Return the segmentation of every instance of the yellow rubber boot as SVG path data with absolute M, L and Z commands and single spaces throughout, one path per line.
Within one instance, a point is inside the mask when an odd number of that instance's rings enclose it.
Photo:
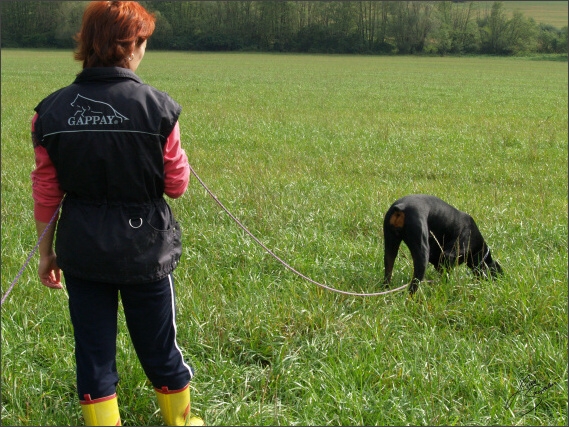
M 190 417 L 190 395 L 189 384 L 182 389 L 176 390 L 170 390 L 166 387 L 159 389 L 155 388 L 157 398 L 161 413 L 166 425 L 171 426 L 203 426 L 204 422 L 200 417 Z
M 88 394 L 84 396 L 85 400 L 80 401 L 82 411 L 86 426 L 120 426 L 121 422 L 118 405 L 116 393 L 112 395 L 92 400 Z

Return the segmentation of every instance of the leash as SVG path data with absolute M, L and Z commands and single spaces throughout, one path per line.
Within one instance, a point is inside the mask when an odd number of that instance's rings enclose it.
M 313 280 L 292 267 L 278 256 L 265 245 L 244 226 L 223 204 L 207 186 L 195 171 L 190 165 L 190 170 L 205 190 L 213 199 L 230 217 L 233 221 L 259 245 L 269 254 L 279 262 L 286 268 L 307 281 L 329 291 L 345 295 L 365 297 L 374 296 L 380 296 L 400 291 L 407 288 L 407 284 L 391 290 L 373 293 L 362 293 L 339 290 Z M 2 306 L 20 278 L 37 250 L 47 231 L 53 224 L 63 202 L 63 198 L 46 227 L 40 235 L 36 244 L 28 256 L 22 267 L 1 299 L 0 306 Z M 486 259 L 486 255 L 483 261 Z
M 479 264 L 478 268 L 479 268 L 484 264 L 486 264 L 486 260 L 490 252 L 490 248 L 491 247 L 487 246 L 487 250 L 483 258 Z
M 40 244 L 49 228 L 52 226 L 60 210 L 63 200 L 60 203 L 49 222 L 41 234 L 36 244 L 28 256 L 26 260 L 18 273 L 8 289 L 2 297 L 0 304 L 0 308 L 7 298 L 10 293 L 13 289 L 31 260 L 33 256 L 39 247 Z
M 490 247 L 488 246 L 485 254 L 480 262 L 476 268 L 476 269 L 481 270 L 482 266 L 485 265 L 488 267 L 488 265 L 486 262 L 486 260 L 490 253 Z
M 407 288 L 407 284 L 394 289 L 381 292 L 371 293 L 361 293 L 339 290 L 313 280 L 295 269 L 279 257 L 266 246 L 243 225 L 221 202 L 215 195 L 206 185 L 190 165 L 190 170 L 205 190 L 213 199 L 228 215 L 233 221 L 259 245 L 269 254 L 278 261 L 286 268 L 307 281 L 329 291 L 346 295 L 363 297 L 384 295 L 400 291 Z

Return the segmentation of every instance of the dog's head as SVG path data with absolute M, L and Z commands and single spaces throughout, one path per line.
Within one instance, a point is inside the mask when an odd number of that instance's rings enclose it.
M 484 252 L 480 253 L 478 262 L 473 269 L 474 272 L 477 276 L 487 278 L 495 278 L 499 275 L 503 274 L 502 268 L 498 262 L 492 258 L 491 250 L 487 247 L 486 247 Z

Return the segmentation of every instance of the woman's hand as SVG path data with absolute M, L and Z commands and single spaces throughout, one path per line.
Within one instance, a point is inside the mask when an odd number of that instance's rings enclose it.
M 46 286 L 53 289 L 60 289 L 63 287 L 61 281 L 61 271 L 57 264 L 56 257 L 55 253 L 45 256 L 40 256 L 38 271 L 41 283 Z

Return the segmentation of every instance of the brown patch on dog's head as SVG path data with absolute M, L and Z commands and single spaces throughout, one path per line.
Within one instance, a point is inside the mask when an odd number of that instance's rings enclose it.
M 390 225 L 396 228 L 403 228 L 405 220 L 405 213 L 402 211 L 395 211 L 391 216 L 389 220 Z

